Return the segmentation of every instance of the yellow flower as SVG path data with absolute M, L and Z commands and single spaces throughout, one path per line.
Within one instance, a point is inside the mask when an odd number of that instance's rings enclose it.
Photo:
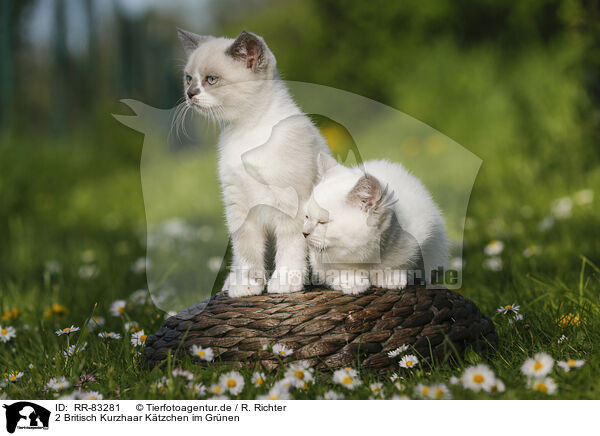
M 68 310 L 63 306 L 55 302 L 52 306 L 45 310 L 44 315 L 44 317 L 48 318 L 54 316 L 63 316 L 67 314 Z
M 561 327 L 574 326 L 578 326 L 580 325 L 582 321 L 580 318 L 579 314 L 568 313 L 568 314 L 561 316 L 558 320 L 558 325 Z
M 7 321 L 12 319 L 16 319 L 21 315 L 22 311 L 17 308 L 13 308 L 13 309 L 8 310 L 3 314 L 2 319 L 3 321 Z

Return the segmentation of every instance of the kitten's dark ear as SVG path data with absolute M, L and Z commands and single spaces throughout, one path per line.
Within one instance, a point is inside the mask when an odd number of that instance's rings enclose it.
M 328 154 L 327 153 L 319 152 L 317 156 L 317 174 L 321 179 L 327 171 L 332 168 L 338 165 L 338 163 L 335 158 Z
M 383 196 L 383 189 L 379 181 L 371 175 L 366 174 L 361 177 L 353 188 L 349 193 L 346 200 L 352 205 L 359 207 L 366 212 L 371 212 L 379 206 Z
M 247 68 L 252 69 L 252 71 L 256 72 L 265 70 L 267 66 L 267 46 L 262 38 L 252 33 L 243 30 L 237 37 L 231 46 L 227 49 L 226 54 L 237 60 L 245 62 Z
M 178 28 L 177 30 L 179 39 L 182 43 L 185 52 L 187 56 L 188 56 L 202 43 L 214 38 L 215 37 L 209 36 L 204 36 L 200 35 Z

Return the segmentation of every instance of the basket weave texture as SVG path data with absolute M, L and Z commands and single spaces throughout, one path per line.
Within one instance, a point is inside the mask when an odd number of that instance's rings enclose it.
M 200 365 L 213 365 L 219 363 L 238 368 L 249 364 L 269 370 L 275 369 L 281 362 L 281 358 L 262 348 L 280 342 L 295 351 L 286 360 L 307 359 L 314 368 L 331 369 L 354 364 L 360 360 L 360 368 L 369 368 L 382 372 L 390 368 L 397 368 L 397 360 L 388 357 L 388 352 L 405 344 L 425 362 L 442 359 L 451 354 L 463 355 L 468 346 L 479 352 L 485 352 L 497 344 L 498 339 L 493 322 L 481 313 L 476 305 L 456 292 L 443 288 L 428 288 L 414 287 L 401 290 L 373 289 L 355 296 L 320 288 L 316 288 L 290 294 L 269 294 L 240 298 L 230 298 L 224 293 L 220 293 L 167 319 L 162 327 L 145 341 L 144 357 L 151 367 L 163 363 L 169 352 L 178 357 L 187 352 L 192 345 L 212 348 L 216 356 L 213 362 L 194 360 Z

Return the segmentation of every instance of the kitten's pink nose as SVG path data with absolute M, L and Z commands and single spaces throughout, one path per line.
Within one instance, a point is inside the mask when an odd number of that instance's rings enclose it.
M 188 88 L 187 95 L 189 99 L 192 99 L 195 95 L 199 94 L 200 90 L 197 88 L 190 88 L 189 90 Z
M 303 231 L 303 235 L 306 239 L 310 234 L 311 233 L 304 232 Z

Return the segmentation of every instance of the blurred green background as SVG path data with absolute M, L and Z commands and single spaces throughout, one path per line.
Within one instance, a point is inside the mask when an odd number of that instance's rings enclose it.
M 117 122 L 110 114 L 132 112 L 118 100 L 128 97 L 165 110 L 174 106 L 181 96 L 181 69 L 185 60 L 175 30 L 178 26 L 199 33 L 235 37 L 243 28 L 263 36 L 276 56 L 282 78 L 335 87 L 374 99 L 419 119 L 478 155 L 483 161 L 470 203 L 465 238 L 464 284 L 474 298 L 489 289 L 500 292 L 504 286 L 532 274 L 538 277 L 578 278 L 582 255 L 600 264 L 597 200 L 592 197 L 600 182 L 600 1 L 586 0 L 482 1 L 456 0 L 386 2 L 280 1 L 5 0 L 1 1 L 0 92 L 0 288 L 6 308 L 16 304 L 37 307 L 39 295 L 52 295 L 47 301 L 71 302 L 88 314 L 94 301 L 104 302 L 145 286 L 144 275 L 133 273 L 131 265 L 145 254 L 145 216 L 139 169 L 143 136 Z M 493 238 L 505 242 L 501 268 L 488 266 L 482 247 Z M 213 258 L 200 260 L 203 268 L 219 268 Z M 215 201 L 215 227 L 222 215 L 221 204 Z M 50 265 L 60 265 L 61 277 L 56 278 Z M 90 295 L 86 300 L 77 300 L 82 293 Z

